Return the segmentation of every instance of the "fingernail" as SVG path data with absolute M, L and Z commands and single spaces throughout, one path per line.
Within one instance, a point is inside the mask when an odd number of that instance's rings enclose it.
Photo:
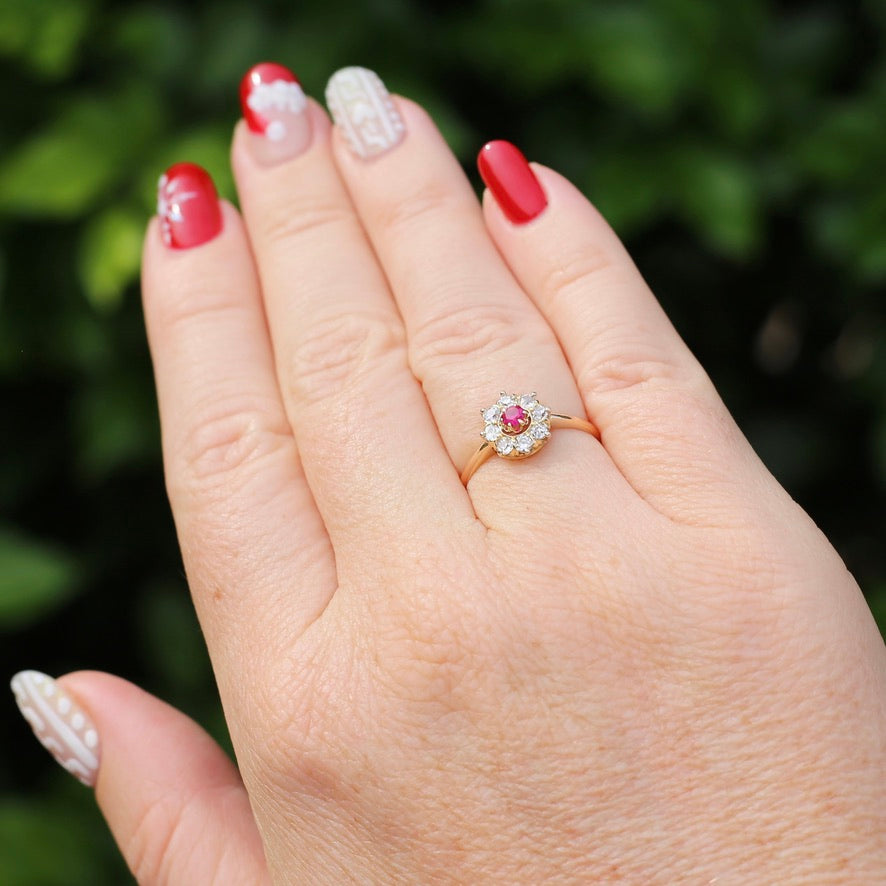
M 174 249 L 185 249 L 197 246 L 211 240 L 222 230 L 222 218 L 216 190 L 209 174 L 200 166 L 190 163 L 179 163 L 170 167 L 159 179 L 157 213 L 160 219 L 162 238 L 167 247 Z
M 405 125 L 381 79 L 371 70 L 360 67 L 347 67 L 336 72 L 329 80 L 326 90 L 327 104 L 335 123 L 340 129 L 353 153 L 364 160 L 391 150 L 405 138 Z
M 50 677 L 37 671 L 29 670 L 16 674 L 11 681 L 11 687 L 22 716 L 30 725 L 39 741 L 54 757 L 59 764 L 85 785 L 91 787 L 95 785 L 99 762 L 99 739 L 94 724 L 72 698 Z
M 275 63 L 266 62 L 255 65 L 244 76 L 240 85 L 240 97 L 242 112 L 251 134 L 250 145 L 259 162 L 271 165 L 296 156 L 304 151 L 310 142 L 311 132 L 307 109 L 307 100 L 298 80 L 287 68 Z
M 525 157 L 517 147 L 505 140 L 495 140 L 484 145 L 478 156 L 478 166 L 481 177 L 508 219 L 514 224 L 524 224 L 537 217 L 547 207 L 547 199 L 542 188 Z

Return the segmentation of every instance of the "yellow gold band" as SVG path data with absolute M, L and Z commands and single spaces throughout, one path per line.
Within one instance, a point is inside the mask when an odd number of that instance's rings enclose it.
M 592 423 L 586 420 L 563 414 L 553 413 L 548 413 L 544 421 L 550 429 L 578 429 L 590 434 L 599 440 L 601 436 L 599 429 Z M 478 468 L 494 455 L 503 453 L 496 451 L 496 444 L 487 438 L 468 462 L 461 475 L 461 482 L 466 486 Z M 526 454 L 510 453 L 507 457 L 514 459 L 523 458 L 533 454 L 535 450 Z

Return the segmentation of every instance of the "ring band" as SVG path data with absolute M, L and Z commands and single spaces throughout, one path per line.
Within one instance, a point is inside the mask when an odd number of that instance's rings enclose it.
M 466 486 L 473 475 L 482 464 L 494 455 L 513 460 L 526 458 L 538 452 L 547 442 L 553 429 L 576 429 L 584 431 L 600 440 L 600 431 L 594 424 L 586 420 L 555 412 L 538 402 L 535 392 L 528 394 L 516 395 L 503 393 L 495 404 L 481 411 L 484 421 L 484 427 L 480 434 L 485 440 L 468 462 L 461 475 L 461 481 Z

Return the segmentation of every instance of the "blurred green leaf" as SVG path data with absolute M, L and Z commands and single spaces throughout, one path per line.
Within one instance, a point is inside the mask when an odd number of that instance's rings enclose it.
M 8 795 L 0 798 L 0 882 L 9 886 L 70 886 L 103 882 L 102 873 L 106 868 L 105 860 L 96 853 L 94 822 L 91 816 L 83 816 L 79 805 L 56 800 L 35 802 Z
M 823 248 L 839 261 L 851 266 L 860 278 L 873 282 L 878 282 L 886 279 L 886 188 L 874 186 L 856 197 L 822 203 L 809 216 L 817 239 Z
M 34 216 L 69 217 L 79 214 L 97 202 L 134 163 L 148 136 L 153 133 L 162 116 L 158 99 L 142 88 L 130 88 L 110 96 L 83 95 L 69 101 L 59 115 L 0 162 L 0 212 L 14 212 Z
M 143 76 L 154 78 L 173 78 L 188 61 L 189 55 L 193 51 L 194 31 L 193 23 L 184 11 L 158 5 L 134 4 L 121 10 L 116 19 L 111 21 L 107 40 L 103 48 L 114 60 L 123 59 L 127 64 L 137 67 Z
M 730 258 L 743 258 L 752 253 L 759 243 L 762 233 L 762 210 L 757 182 L 749 164 L 739 158 L 716 150 L 687 144 L 675 155 L 673 164 L 676 205 L 686 220 L 693 224 L 698 234 L 712 246 Z
M 203 638 L 186 585 L 183 581 L 180 585 L 163 585 L 151 587 L 141 596 L 140 619 L 143 629 L 144 653 L 151 667 L 169 687 L 175 687 L 177 692 L 199 693 L 200 687 L 211 681 L 211 667 Z M 168 654 L 171 649 L 176 650 L 174 655 Z
M 0 54 L 19 59 L 36 72 L 48 77 L 58 77 L 68 73 L 75 61 L 80 44 L 91 25 L 95 4 L 92 0 L 4 0 L 0 5 Z
M 76 591 L 79 581 L 76 560 L 56 547 L 24 536 L 11 530 L 0 527 L 0 629 L 7 630 L 24 627 L 65 603 Z
M 118 307 L 126 287 L 137 278 L 140 264 L 142 242 L 146 220 L 142 213 L 119 207 L 112 207 L 94 218 L 85 229 L 79 252 L 79 274 L 84 293 L 94 308 L 100 311 L 108 311 Z
M 669 199 L 669 187 L 662 174 L 663 168 L 656 153 L 656 146 L 637 145 L 621 150 L 608 150 L 594 162 L 588 189 L 596 205 L 616 231 L 624 236 L 635 231 L 651 220 L 660 216 Z
M 634 109 L 658 115 L 673 111 L 689 86 L 698 55 L 687 51 L 685 33 L 652 8 L 635 5 L 594 6 L 594 15 L 587 23 L 584 30 L 587 69 L 593 82 L 612 100 L 626 102 Z
M 75 417 L 77 465 L 83 478 L 92 483 L 100 481 L 119 468 L 129 463 L 142 463 L 154 456 L 158 438 L 153 400 L 143 394 L 151 389 L 138 387 L 132 374 L 120 371 L 96 384 L 83 388 L 76 402 Z

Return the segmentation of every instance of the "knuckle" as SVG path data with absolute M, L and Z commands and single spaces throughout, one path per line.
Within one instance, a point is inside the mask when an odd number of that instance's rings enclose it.
M 622 325 L 609 326 L 594 345 L 593 360 L 588 361 L 577 377 L 581 390 L 596 393 L 604 393 L 660 387 L 672 387 L 675 382 L 685 383 L 690 381 L 686 367 L 681 365 L 665 347 L 657 345 L 655 334 L 639 325 L 626 328 Z
M 437 179 L 427 179 L 400 199 L 386 199 L 375 210 L 375 224 L 390 236 L 404 230 L 413 230 L 416 225 L 426 221 L 430 224 L 434 224 L 440 216 L 446 213 L 457 205 L 457 198 L 453 193 L 452 187 Z
M 485 354 L 496 354 L 522 343 L 525 347 L 526 333 L 516 322 L 512 311 L 502 308 L 470 304 L 457 310 L 436 314 L 417 327 L 410 340 L 410 355 L 413 364 L 420 374 L 424 374 L 424 368 Z
M 676 370 L 672 364 L 660 359 L 639 354 L 623 353 L 603 360 L 581 373 L 578 380 L 581 390 L 599 393 L 640 389 L 652 387 L 657 383 L 674 378 Z
M 320 403 L 370 373 L 389 360 L 402 353 L 405 339 L 401 324 L 395 317 L 388 315 L 351 312 L 323 319 L 305 328 L 293 349 L 289 381 L 295 400 L 304 405 Z
M 204 275 L 190 279 L 185 277 L 167 290 L 161 298 L 152 299 L 150 312 L 166 336 L 186 340 L 194 335 L 193 325 L 222 322 L 226 315 L 243 311 L 246 307 L 239 293 L 235 293 L 224 281 L 215 280 Z
M 234 477 L 248 473 L 250 468 L 284 449 L 294 446 L 291 430 L 279 409 L 268 403 L 264 408 L 253 397 L 244 402 L 236 398 L 222 400 L 204 407 L 201 414 L 197 416 L 181 442 L 178 462 L 183 466 L 181 479 L 186 485 L 203 487 L 221 483 L 229 487 Z
M 543 274 L 539 286 L 539 290 L 544 302 L 553 304 L 565 298 L 572 298 L 576 292 L 580 293 L 596 285 L 600 278 L 615 271 L 616 266 L 609 252 L 598 242 L 584 243 L 581 249 L 565 251 L 554 257 Z
M 262 238 L 271 244 L 279 244 L 285 246 L 309 233 L 318 232 L 323 238 L 330 237 L 335 229 L 346 229 L 349 235 L 359 227 L 353 211 L 348 207 L 338 202 L 314 202 L 309 205 L 295 205 L 291 202 L 282 201 L 279 205 L 275 205 L 267 209 L 260 218 Z

